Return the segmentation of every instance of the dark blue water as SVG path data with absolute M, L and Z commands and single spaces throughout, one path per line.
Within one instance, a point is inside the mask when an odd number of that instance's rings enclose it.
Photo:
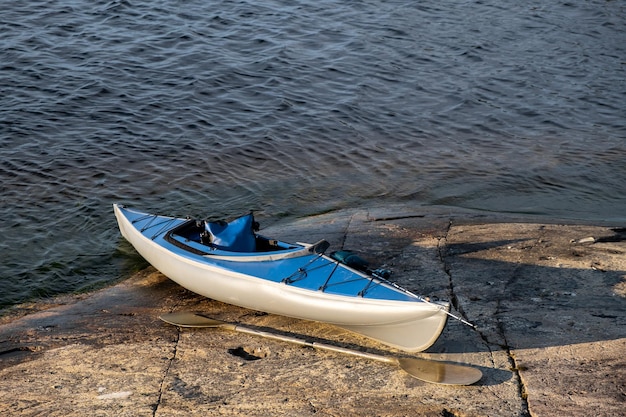
M 622 223 L 626 220 L 626 6 L 621 1 L 531 2 L 503 1 L 248 1 L 153 1 L 32 1 L 3 3 L 0 18 L 0 218 L 0 306 L 40 296 L 85 289 L 112 281 L 143 265 L 119 238 L 111 208 L 113 201 L 171 215 L 230 216 L 254 209 L 267 219 L 299 216 L 340 208 L 406 202 L 418 205 L 444 205 L 504 213 L 527 213 L 551 219 L 576 219 Z

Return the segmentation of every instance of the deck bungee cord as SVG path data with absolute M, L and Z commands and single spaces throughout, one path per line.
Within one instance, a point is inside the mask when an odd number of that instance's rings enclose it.
M 332 263 L 336 265 L 318 290 L 323 292 L 328 288 L 334 286 L 338 286 L 356 282 L 363 280 L 368 280 L 365 285 L 356 295 L 363 298 L 368 291 L 377 286 L 383 284 L 388 285 L 422 302 L 435 307 L 450 317 L 476 330 L 476 325 L 455 314 L 451 313 L 444 305 L 438 304 L 431 301 L 427 298 L 416 294 L 385 278 L 391 275 L 391 271 L 384 269 L 369 270 L 360 272 L 365 272 L 370 276 L 336 282 L 331 282 L 331 278 L 340 264 L 346 263 L 334 258 L 330 258 L 329 262 L 317 266 L 314 268 L 306 269 L 312 264 L 324 256 L 324 252 L 322 252 L 302 266 L 289 276 L 280 281 L 286 284 L 294 283 L 307 278 L 309 272 L 325 267 Z M 297 276 L 297 278 L 292 277 Z
M 140 230 L 141 233 L 143 233 L 149 229 L 162 225 L 162 227 L 154 234 L 149 238 L 152 240 L 156 239 L 159 235 L 169 230 L 171 225 L 176 223 L 179 220 L 175 218 L 169 218 L 153 224 L 154 220 L 161 216 L 149 214 L 133 220 L 132 223 L 134 224 L 145 220 L 146 219 L 151 218 Z

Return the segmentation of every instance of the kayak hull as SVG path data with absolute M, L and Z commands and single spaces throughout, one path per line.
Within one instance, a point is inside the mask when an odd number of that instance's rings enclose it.
M 449 305 L 445 303 L 430 303 L 388 282 L 375 280 L 370 276 L 341 264 L 327 256 L 310 251 L 308 245 L 294 244 L 271 252 L 235 253 L 211 248 L 176 236 L 175 232 L 190 220 L 146 214 L 115 204 L 114 210 L 122 236 L 152 265 L 166 276 L 192 292 L 223 302 L 259 311 L 336 325 L 405 351 L 414 352 L 425 350 L 435 342 L 445 326 Z

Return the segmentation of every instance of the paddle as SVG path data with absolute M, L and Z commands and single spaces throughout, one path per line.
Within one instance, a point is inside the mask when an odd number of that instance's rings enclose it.
M 190 312 L 179 312 L 161 315 L 160 319 L 170 324 L 181 327 L 205 327 L 226 329 L 309 347 L 343 353 L 396 365 L 413 377 L 426 382 L 448 385 L 470 385 L 480 380 L 483 373 L 478 369 L 465 365 L 453 364 L 427 359 L 384 356 L 317 342 L 312 342 L 290 336 L 271 333 L 217 320 L 198 314 Z

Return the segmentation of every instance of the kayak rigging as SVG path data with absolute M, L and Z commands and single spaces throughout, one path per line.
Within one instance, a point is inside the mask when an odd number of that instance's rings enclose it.
M 161 234 L 169 229 L 169 227 L 178 219 L 172 218 L 164 218 L 156 215 L 148 214 L 144 216 L 136 219 L 132 222 L 134 223 L 141 222 L 149 218 L 150 220 L 140 229 L 142 233 L 151 228 L 157 227 L 158 226 L 163 225 L 161 229 L 159 229 L 156 233 L 152 235 L 151 239 L 153 240 Z M 163 220 L 153 225 L 154 221 L 160 217 Z

